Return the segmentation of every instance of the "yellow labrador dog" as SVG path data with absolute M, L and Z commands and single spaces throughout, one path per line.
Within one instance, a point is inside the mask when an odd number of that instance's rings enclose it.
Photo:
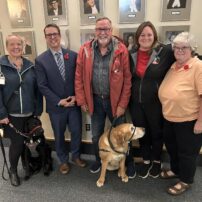
M 104 133 L 100 138 L 99 143 L 99 153 L 101 160 L 102 165 L 101 168 L 101 173 L 99 178 L 96 184 L 97 184 L 98 187 L 102 187 L 104 184 L 105 180 L 106 170 L 117 170 L 118 168 L 118 176 L 121 177 L 122 181 L 124 182 L 128 182 L 128 177 L 126 174 L 125 163 L 126 155 L 128 151 L 128 144 L 131 140 L 135 140 L 139 138 L 143 137 L 145 131 L 144 128 L 136 127 L 132 125 L 134 124 L 125 123 L 120 125 L 105 132 Z

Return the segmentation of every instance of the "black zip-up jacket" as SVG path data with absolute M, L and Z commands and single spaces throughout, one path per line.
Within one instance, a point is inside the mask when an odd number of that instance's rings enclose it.
M 41 115 L 43 109 L 43 105 L 42 96 L 39 92 L 37 85 L 35 73 L 34 69 L 34 65 L 27 59 L 23 58 L 23 66 L 20 72 L 10 64 L 8 60 L 8 56 L 7 55 L 0 58 L 1 73 L 5 76 L 5 85 L 0 85 L 0 119 L 4 119 L 4 118 L 8 117 L 8 114 L 27 114 L 31 113 L 37 116 Z M 20 82 L 22 82 L 21 84 L 20 86 Z
M 158 94 L 158 90 L 161 83 L 166 73 L 172 64 L 175 60 L 171 45 L 165 45 L 161 44 L 152 50 L 150 58 L 148 62 L 146 70 L 144 75 L 142 78 L 137 75 L 136 72 L 137 54 L 137 50 L 135 50 L 131 53 L 130 57 L 131 61 L 132 85 L 131 98 L 131 102 L 148 103 L 159 101 Z

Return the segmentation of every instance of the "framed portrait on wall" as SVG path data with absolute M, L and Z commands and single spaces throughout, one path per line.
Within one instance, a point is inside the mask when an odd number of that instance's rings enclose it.
M 145 15 L 145 0 L 120 0 L 118 1 L 119 5 L 118 7 L 119 19 L 119 23 L 140 23 L 144 21 Z
M 81 29 L 80 33 L 81 35 L 81 45 L 87 41 L 89 41 L 93 39 L 94 39 L 95 35 L 95 30 L 93 29 Z
M 3 40 L 2 33 L 0 31 L 0 56 L 4 55 L 5 53 L 4 49 Z
M 24 43 L 23 46 L 23 56 L 28 59 L 32 61 L 33 63 L 36 57 L 36 50 L 35 46 L 34 33 L 33 31 L 27 31 L 25 32 L 13 32 L 13 34 L 18 35 L 21 37 Z
M 95 24 L 96 20 L 104 15 L 104 0 L 79 0 L 80 4 L 80 17 L 81 25 L 84 25 Z
M 13 28 L 17 28 L 32 27 L 32 22 L 30 6 L 30 0 L 7 0 L 8 11 L 11 24 L 11 25 Z
M 68 25 L 67 9 L 67 5 L 66 0 L 43 0 L 44 4 L 44 11 L 46 24 L 53 23 L 57 24 L 58 25 Z
M 162 14 L 161 21 L 165 22 L 168 21 L 181 21 L 190 20 L 191 2 L 191 0 L 163 0 L 162 3 Z
M 135 36 L 136 28 L 120 28 L 119 31 L 119 36 L 122 40 L 123 38 L 124 43 L 126 46 L 129 52 L 131 50 L 135 47 Z
M 176 36 L 180 33 L 184 31 L 189 31 L 189 26 L 162 26 L 164 27 L 160 27 L 160 41 L 165 44 L 171 44 L 172 42 L 175 37 Z

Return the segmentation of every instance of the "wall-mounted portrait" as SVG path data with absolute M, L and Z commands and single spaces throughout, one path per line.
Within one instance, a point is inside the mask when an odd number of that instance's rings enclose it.
M 44 8 L 45 18 L 46 24 L 53 23 L 54 23 L 58 25 L 68 25 L 67 8 L 66 1 L 64 0 L 43 0 L 44 4 Z
M 104 5 L 103 0 L 80 0 L 80 13 L 81 25 L 95 24 L 96 20 L 104 15 Z
M 123 38 L 124 43 L 126 46 L 129 52 L 130 51 L 134 48 L 135 48 L 135 36 L 136 28 L 123 28 L 119 29 L 119 36 L 122 40 Z
M 2 33 L 0 31 L 0 56 L 4 55 L 5 53 L 4 49 L 3 40 Z
M 189 31 L 189 26 L 164 26 L 160 28 L 160 41 L 165 44 L 171 44 L 174 38 L 180 33 L 184 31 Z
M 191 2 L 191 0 L 163 0 L 162 3 L 162 17 L 161 21 L 177 21 L 190 20 Z
M 30 0 L 7 0 L 8 11 L 11 24 L 12 27 L 15 28 L 31 27 L 32 25 L 31 13 L 30 6 Z
M 118 10 L 119 16 L 119 23 L 139 23 L 143 21 L 144 21 L 145 15 L 145 0 L 119 0 L 119 6 Z
M 24 43 L 23 46 L 23 56 L 28 59 L 32 61 L 33 63 L 36 57 L 36 50 L 35 46 L 34 33 L 33 31 L 27 31 L 25 32 L 13 32 L 13 34 L 18 35 L 21 37 Z
M 89 41 L 95 38 L 95 30 L 93 29 L 83 29 L 80 31 L 81 37 L 81 45 L 87 41 Z

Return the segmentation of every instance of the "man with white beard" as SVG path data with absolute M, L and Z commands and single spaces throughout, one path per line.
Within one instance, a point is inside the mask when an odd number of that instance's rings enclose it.
M 129 57 L 127 49 L 121 41 L 112 35 L 112 24 L 110 19 L 106 17 L 103 17 L 96 20 L 95 37 L 93 40 L 87 42 L 82 45 L 78 54 L 75 78 L 75 87 L 76 101 L 83 111 L 90 114 L 92 126 L 92 139 L 96 160 L 90 168 L 90 172 L 95 173 L 99 172 L 101 165 L 99 154 L 98 143 L 100 136 L 103 134 L 105 125 L 106 117 L 115 125 L 117 125 L 125 122 L 125 111 L 128 105 L 131 92 L 131 75 L 129 65 Z M 129 178 L 135 178 L 135 170 L 132 155 L 129 155 L 126 165 Z

